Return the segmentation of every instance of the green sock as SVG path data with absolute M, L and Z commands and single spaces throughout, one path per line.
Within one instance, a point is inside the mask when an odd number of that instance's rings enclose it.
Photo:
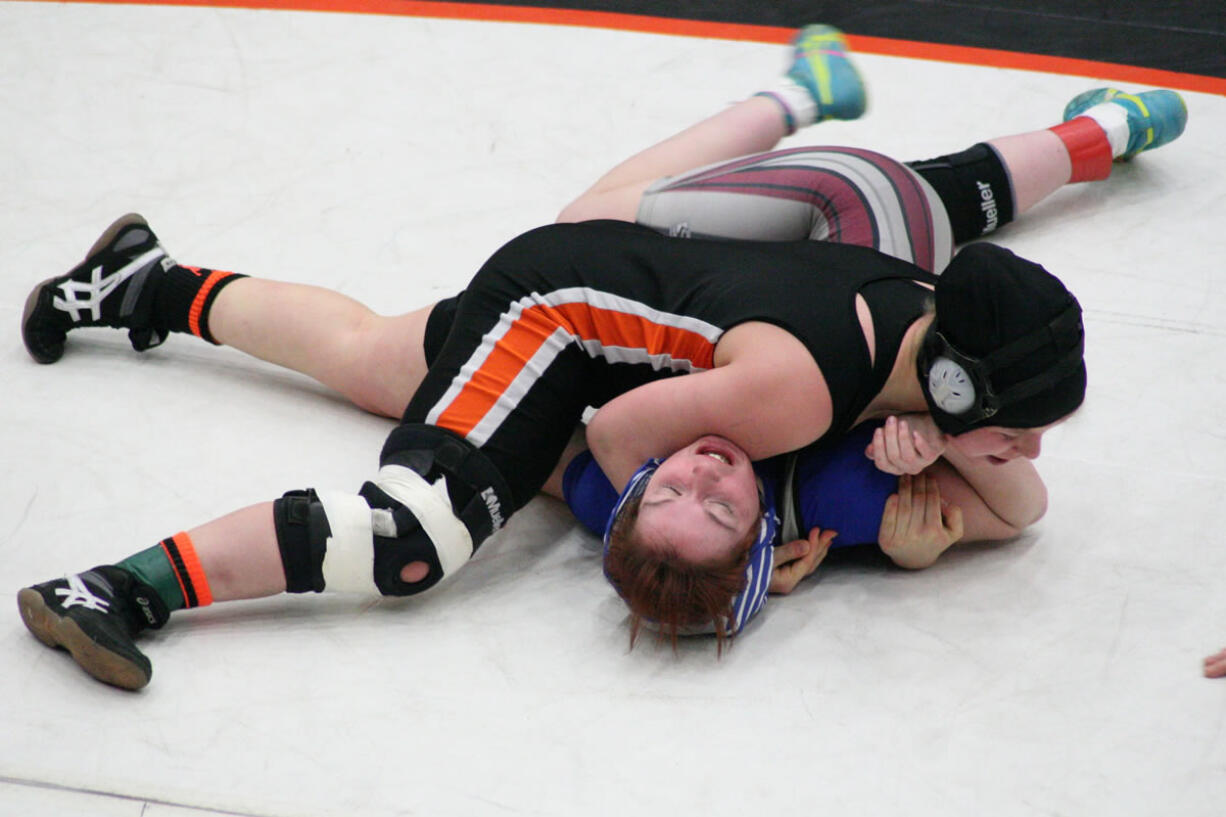
M 137 553 L 118 563 L 118 566 L 130 572 L 156 592 L 169 611 L 209 605 L 212 601 L 211 592 L 190 537 L 185 533 L 181 533 L 163 540 L 159 544 Z

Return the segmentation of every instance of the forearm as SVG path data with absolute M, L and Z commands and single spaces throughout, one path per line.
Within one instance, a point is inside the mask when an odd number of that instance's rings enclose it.
M 977 499 L 990 517 L 985 525 L 972 525 L 968 517 L 967 539 L 971 538 L 972 528 L 987 528 L 987 534 L 993 534 L 993 520 L 1005 527 L 996 535 L 983 535 L 976 530 L 976 538 L 1002 538 L 1014 534 L 1035 523 L 1045 514 L 1047 506 L 1047 490 L 1032 461 L 1024 458 L 1018 458 L 1005 463 L 994 463 L 987 459 L 964 457 L 951 445 L 943 452 L 944 461 L 963 482 L 970 495 L 961 500 L 942 485 L 942 495 L 969 511 L 973 510 L 972 503 Z
M 828 430 L 832 414 L 832 403 L 826 384 L 810 353 L 798 340 L 779 327 L 751 322 L 730 329 L 720 341 L 715 367 L 707 371 L 653 381 L 626 392 L 603 406 L 587 424 L 588 445 L 618 491 L 647 457 L 664 457 L 706 435 L 717 435 L 733 442 L 755 461 L 804 447 Z

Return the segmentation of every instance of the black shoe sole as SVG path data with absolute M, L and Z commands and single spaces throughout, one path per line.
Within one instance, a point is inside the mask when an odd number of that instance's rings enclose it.
M 74 619 L 58 614 L 47 605 L 42 595 L 33 588 L 25 588 L 18 592 L 17 600 L 22 619 L 29 631 L 46 646 L 66 649 L 78 664 L 93 677 L 105 683 L 128 690 L 138 690 L 147 685 L 151 677 L 151 671 L 98 643 L 85 633 Z
M 22 318 L 22 337 L 28 352 L 34 360 L 42 364 L 52 364 L 63 356 L 66 333 L 61 337 L 49 339 L 36 337 L 28 323 L 39 305 L 40 299 L 46 287 L 64 276 L 54 276 L 43 281 L 30 292 L 24 306 Z M 146 221 L 140 214 L 130 213 L 119 218 L 108 227 L 85 255 L 86 261 L 115 240 L 121 230 L 131 225 L 148 226 Z

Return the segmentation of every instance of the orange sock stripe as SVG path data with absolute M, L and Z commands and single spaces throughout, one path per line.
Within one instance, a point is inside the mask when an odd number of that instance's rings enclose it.
M 161 543 L 173 568 L 184 598 L 186 607 L 201 607 L 210 605 L 214 600 L 203 568 L 190 537 L 186 532 L 181 532 Z
M 531 359 L 559 328 L 579 340 L 600 342 L 601 346 L 640 350 L 645 355 L 667 355 L 675 359 L 688 360 L 695 370 L 711 368 L 715 344 L 699 333 L 681 328 L 656 323 L 642 316 L 598 307 L 582 301 L 553 306 L 539 305 L 526 309 L 502 337 L 483 363 L 437 418 L 437 425 L 465 436 L 475 428 L 506 393 Z
M 189 309 L 188 324 L 191 333 L 199 337 L 203 337 L 200 326 L 200 320 L 210 292 L 221 280 L 234 273 L 224 271 L 212 271 L 196 295 Z
M 1068 151 L 1072 167 L 1070 183 L 1108 179 L 1111 172 L 1113 159 L 1110 143 L 1104 130 L 1098 122 L 1088 116 L 1080 116 L 1050 128 L 1062 141 Z

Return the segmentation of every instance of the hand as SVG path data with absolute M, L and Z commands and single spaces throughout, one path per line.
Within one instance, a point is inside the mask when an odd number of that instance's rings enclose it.
M 920 473 L 941 456 L 945 448 L 945 437 L 928 414 L 911 414 L 902 416 L 890 416 L 882 427 L 875 431 L 872 440 L 866 449 L 866 456 L 873 460 L 879 470 L 896 475 Z
M 1203 670 L 1205 677 L 1212 678 L 1226 677 L 1226 647 L 1217 653 L 1204 659 L 1203 666 Z
M 778 546 L 774 552 L 775 564 L 768 589 L 771 594 L 789 594 L 801 580 L 813 573 L 827 555 L 831 541 L 838 533 L 834 531 L 823 531 L 816 527 L 810 530 L 808 539 L 798 539 Z
M 911 476 L 903 475 L 899 480 L 899 491 L 888 498 L 882 518 L 878 540 L 882 549 L 898 566 L 914 569 L 930 566 L 950 545 L 962 538 L 964 528 L 961 508 L 942 501 L 936 479 L 928 475 Z

